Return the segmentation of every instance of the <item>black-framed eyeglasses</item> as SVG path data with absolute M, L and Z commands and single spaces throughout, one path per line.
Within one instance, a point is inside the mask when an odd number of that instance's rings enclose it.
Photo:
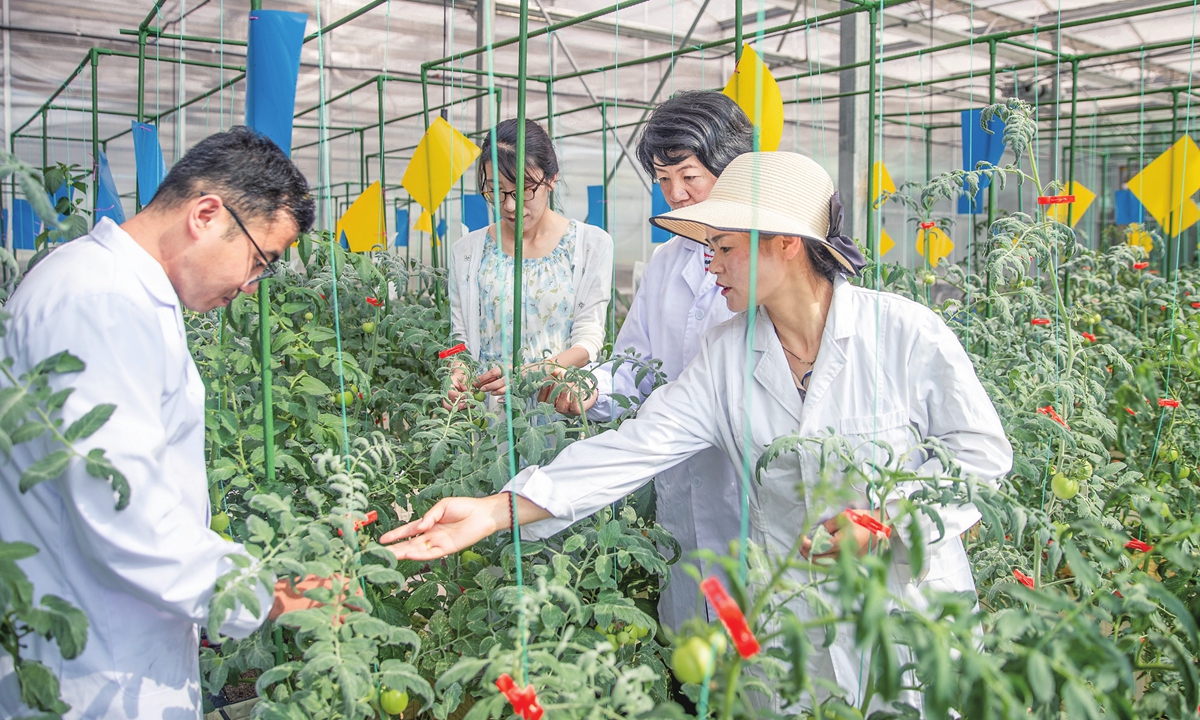
M 532 201 L 536 195 L 537 190 L 546 183 L 540 182 L 534 185 L 525 187 L 523 197 L 525 202 Z M 494 189 L 490 186 L 485 189 L 481 193 L 487 203 L 493 203 L 495 198 Z M 516 191 L 506 191 L 500 190 L 501 206 L 510 198 L 515 199 Z
M 272 277 L 275 274 L 278 260 L 271 261 L 254 239 L 245 226 L 236 212 L 227 204 L 222 201 L 222 204 L 229 213 L 241 231 L 247 238 L 259 256 L 263 266 L 263 271 L 257 276 L 246 284 L 255 284 L 264 279 Z M 202 197 L 208 193 L 200 192 Z

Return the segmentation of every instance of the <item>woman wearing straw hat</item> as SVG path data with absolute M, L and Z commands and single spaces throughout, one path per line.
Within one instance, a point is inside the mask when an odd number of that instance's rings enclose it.
M 883 441 L 900 455 L 919 441 L 934 437 L 954 454 L 963 471 L 991 483 L 1011 468 L 1012 451 L 994 408 L 956 336 L 931 310 L 899 296 L 856 287 L 845 280 L 866 265 L 853 241 L 841 234 L 842 208 L 830 177 L 815 161 L 799 154 L 781 152 L 744 154 L 728 165 L 705 201 L 651 219 L 656 225 L 710 246 L 716 252 L 710 267 L 731 310 L 741 313 L 706 334 L 701 352 L 676 381 L 653 393 L 635 418 L 612 431 L 567 446 L 549 466 L 525 468 L 500 495 L 441 500 L 423 518 L 384 535 L 398 558 L 424 560 L 456 552 L 497 531 L 511 527 L 509 492 L 516 492 L 518 521 L 529 538 L 546 538 L 641 486 L 658 472 L 708 447 L 720 447 L 738 465 L 754 465 L 770 442 L 785 435 L 818 436 L 831 428 L 854 441 Z M 820 478 L 819 459 L 807 452 L 780 457 L 749 485 L 750 538 L 775 556 L 788 551 L 805 527 L 824 521 L 843 548 L 849 543 L 864 552 L 871 534 L 854 523 L 834 523 L 841 509 L 806 505 L 805 498 Z M 945 532 L 923 527 L 928 544 L 925 576 L 913 579 L 896 567 L 888 580 L 893 594 L 915 607 L 923 607 L 922 590 L 975 591 L 960 535 L 981 518 L 973 505 L 938 508 Z M 863 686 L 862 658 L 845 632 L 810 657 L 810 672 L 857 696 Z M 752 281 L 751 230 L 759 231 L 756 277 Z M 934 457 L 918 468 L 924 476 L 944 470 Z M 754 322 L 745 310 L 757 302 Z

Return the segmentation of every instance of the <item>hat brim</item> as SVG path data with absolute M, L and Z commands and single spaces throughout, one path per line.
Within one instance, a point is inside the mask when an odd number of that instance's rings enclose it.
M 750 232 L 756 229 L 760 234 L 796 236 L 815 241 L 825 246 L 833 257 L 850 273 L 856 273 L 853 265 L 823 237 L 812 228 L 795 219 L 773 211 L 748 204 L 727 200 L 711 198 L 699 203 L 650 218 L 650 223 L 674 234 L 707 245 L 707 229 L 729 232 Z

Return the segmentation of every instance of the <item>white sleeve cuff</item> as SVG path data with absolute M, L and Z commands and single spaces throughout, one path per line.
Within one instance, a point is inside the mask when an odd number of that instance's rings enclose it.
M 256 581 L 254 591 L 259 603 L 259 612 L 255 614 L 251 613 L 249 609 L 239 603 L 233 613 L 225 620 L 220 629 L 222 635 L 238 640 L 243 639 L 259 628 L 267 618 L 274 602 L 274 587 L 275 577 L 271 578 L 271 588 L 266 588 Z
M 525 525 L 521 525 L 521 537 L 527 540 L 539 540 L 548 538 L 572 525 L 576 520 L 574 509 L 570 503 L 555 496 L 553 480 L 537 466 L 529 466 L 516 475 L 503 489 L 523 497 L 551 513 L 554 517 Z

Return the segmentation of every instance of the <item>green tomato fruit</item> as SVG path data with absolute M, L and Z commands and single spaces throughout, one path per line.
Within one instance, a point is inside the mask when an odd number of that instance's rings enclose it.
M 1102 317 L 1098 312 L 1092 315 L 1091 320 L 1092 324 L 1098 324 L 1102 321 Z
M 230 525 L 230 519 L 227 513 L 222 512 L 212 516 L 210 523 L 210 529 L 218 533 L 225 533 Z
M 307 321 L 311 321 L 315 318 L 314 317 L 313 313 L 307 311 L 304 315 L 304 319 Z
M 371 321 L 367 321 L 362 324 L 362 329 L 365 334 L 372 334 L 375 329 L 375 323 Z
M 726 636 L 724 633 L 718 630 L 710 638 L 710 644 L 717 656 L 723 655 L 728 650 L 728 644 Z
M 1079 482 L 1063 473 L 1059 472 L 1054 475 L 1051 485 L 1054 495 L 1061 500 L 1069 500 L 1076 496 L 1080 487 Z
M 464 563 L 478 562 L 482 564 L 483 562 L 483 556 L 471 550 L 464 550 L 461 554 L 461 561 Z
M 633 640 L 628 631 L 623 630 L 616 634 L 616 640 L 619 645 L 624 646 L 630 644 Z
M 1190 476 L 1191 472 L 1190 467 L 1184 466 L 1178 469 L 1178 477 L 1181 479 L 1186 479 Z
M 391 715 L 401 715 L 409 705 L 409 697 L 407 692 L 403 692 L 392 689 L 386 689 L 381 693 L 380 700 L 380 704 L 383 711 Z
M 487 396 L 485 392 L 481 391 L 475 391 L 473 395 L 474 400 L 478 402 L 484 402 Z
M 1075 472 L 1071 475 L 1078 480 L 1083 481 L 1090 479 L 1094 473 L 1094 467 L 1089 461 L 1084 460 L 1075 468 Z
M 937 283 L 937 275 L 933 273 L 925 273 L 922 279 L 924 284 L 932 286 Z
M 672 657 L 672 668 L 677 678 L 683 683 L 700 684 L 704 682 L 706 677 L 711 675 L 714 668 L 713 650 L 706 641 L 698 637 L 692 637 L 674 651 Z
M 616 635 L 608 632 L 605 636 L 607 640 L 614 649 L 619 646 Z
M 1163 454 L 1162 459 L 1166 462 L 1174 462 L 1178 460 L 1179 454 L 1178 450 L 1175 448 L 1171 448 Z
M 353 404 L 355 397 L 353 391 L 348 390 L 342 393 L 334 393 L 330 398 L 331 403 L 336 406 L 340 406 L 344 402 L 348 406 Z

